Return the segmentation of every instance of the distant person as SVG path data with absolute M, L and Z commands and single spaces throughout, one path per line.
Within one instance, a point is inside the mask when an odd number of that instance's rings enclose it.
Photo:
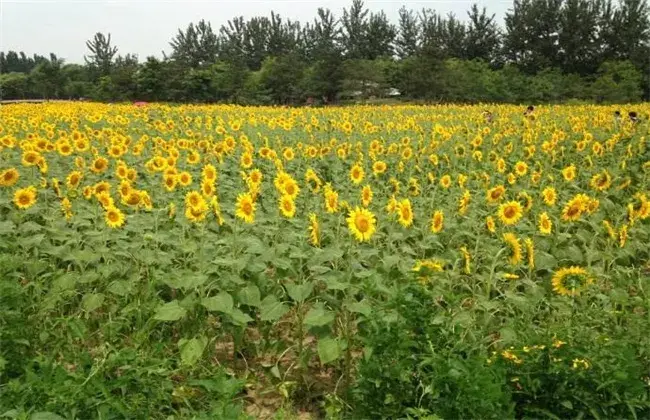
M 531 121 L 535 119 L 535 115 L 534 114 L 535 108 L 533 105 L 529 105 L 524 113 L 524 116 L 530 120 L 532 120 Z
M 492 113 L 488 110 L 487 110 L 483 112 L 483 115 L 486 123 L 491 124 L 493 121 L 494 117 Z
M 640 122 L 640 120 L 638 117 L 637 113 L 633 111 L 630 111 L 628 114 L 629 120 L 634 124 L 636 124 Z
M 621 120 L 621 112 L 618 110 L 614 112 L 614 116 L 615 122 L 619 123 Z

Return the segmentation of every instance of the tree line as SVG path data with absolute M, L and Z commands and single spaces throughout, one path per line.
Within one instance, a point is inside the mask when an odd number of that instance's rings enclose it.
M 247 104 L 292 104 L 397 97 L 410 100 L 470 102 L 557 102 L 571 99 L 604 102 L 630 102 L 650 98 L 650 15 L 647 0 L 515 0 L 505 17 L 503 26 L 498 25 L 493 14 L 473 4 L 464 20 L 452 14 L 444 15 L 427 8 L 417 11 L 401 7 L 398 22 L 390 22 L 384 12 L 371 12 L 361 0 L 354 0 L 339 16 L 322 7 L 311 22 L 292 21 L 272 12 L 269 17 L 233 18 L 216 30 L 204 19 L 176 32 L 170 42 L 171 54 L 158 58 L 151 56 L 142 61 L 132 54 L 121 55 L 108 34 L 98 33 L 85 43 L 88 50 L 84 64 L 67 64 L 54 53 L 47 57 L 12 51 L 0 53 L 0 96 L 5 99 L 52 98 L 90 98 L 103 101 L 229 102 Z

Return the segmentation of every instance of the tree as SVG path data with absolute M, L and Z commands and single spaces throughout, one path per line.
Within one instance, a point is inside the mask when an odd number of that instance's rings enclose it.
M 303 63 L 294 55 L 287 55 L 276 57 L 268 57 L 264 62 L 260 71 L 260 83 L 262 88 L 268 91 L 269 96 L 275 103 L 284 104 L 297 103 L 302 97 L 302 93 L 298 81 L 302 80 L 304 68 Z
M 560 12 L 560 30 L 558 38 L 559 48 L 559 63 L 562 70 L 567 73 L 577 73 L 583 75 L 593 74 L 598 67 L 601 60 L 602 41 L 599 35 L 599 22 L 602 10 L 602 2 L 589 0 L 566 0 Z
M 598 71 L 598 76 L 591 87 L 592 94 L 592 98 L 599 102 L 610 102 L 619 103 L 636 102 L 641 99 L 643 92 L 641 88 L 641 74 L 637 68 L 629 61 L 623 61 L 619 62 L 606 62 L 601 65 Z
M 353 59 L 360 59 L 365 58 L 364 53 L 366 46 L 366 40 L 367 20 L 368 10 L 366 9 L 362 0 L 353 0 L 352 4 L 349 9 L 344 9 L 342 19 L 341 17 L 342 30 L 340 40 L 346 58 Z
M 467 59 L 480 59 L 490 63 L 496 63 L 499 59 L 500 33 L 495 21 L 495 15 L 488 16 L 485 7 L 480 12 L 477 5 L 473 4 L 470 10 L 467 14 L 469 19 L 465 41 L 465 55 Z
M 399 58 L 403 59 L 414 55 L 418 52 L 420 39 L 420 28 L 415 14 L 410 10 L 403 6 L 399 11 L 399 28 L 396 40 L 395 39 L 396 52 Z
M 89 56 L 84 56 L 85 63 L 101 76 L 105 76 L 109 74 L 111 70 L 113 59 L 117 53 L 118 48 L 111 45 L 111 37 L 110 32 L 107 37 L 102 32 L 97 32 L 92 40 L 86 41 L 86 45 L 91 53 Z
M 514 0 L 513 9 L 505 15 L 506 32 L 504 38 L 504 53 L 507 60 L 518 65 L 525 71 L 531 74 L 545 68 L 558 66 L 559 62 L 559 51 L 560 13 L 562 0 Z
M 59 59 L 54 55 L 52 54 L 49 60 L 39 63 L 30 73 L 29 77 L 34 87 L 34 91 L 38 93 L 42 98 L 46 99 L 57 98 L 61 97 L 65 80 L 62 73 L 61 68 L 63 64 L 63 60 Z
M 190 23 L 184 32 L 180 28 L 177 34 L 170 43 L 172 50 L 171 58 L 186 66 L 193 68 L 208 66 L 214 63 L 218 57 L 219 47 L 218 37 L 213 31 L 210 23 L 204 20 L 200 20 L 196 25 Z
M 29 95 L 28 86 L 29 81 L 27 74 L 23 73 L 13 72 L 11 73 L 0 74 L 0 99 L 24 99 Z

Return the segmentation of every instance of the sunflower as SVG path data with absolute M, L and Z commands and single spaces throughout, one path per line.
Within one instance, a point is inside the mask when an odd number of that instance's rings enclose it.
M 593 283 L 593 279 L 590 277 L 585 269 L 576 266 L 566 268 L 562 268 L 556 271 L 553 276 L 551 282 L 553 291 L 562 296 L 577 296 L 588 286 Z
M 253 158 L 251 153 L 246 152 L 244 153 L 243 153 L 240 159 L 240 166 L 245 169 L 249 169 L 253 164 Z
M 215 194 L 215 190 L 214 183 L 207 181 L 202 181 L 201 186 L 201 191 L 203 195 L 207 198 L 211 197 Z
M 300 189 L 297 182 L 292 178 L 290 177 L 286 179 L 286 180 L 282 185 L 282 186 L 280 190 L 283 195 L 287 195 L 289 196 L 294 200 L 296 199 L 299 193 Z
M 567 181 L 572 181 L 576 178 L 577 172 L 576 168 L 574 164 L 571 164 L 563 169 L 562 172 L 563 178 Z
M 132 189 L 132 187 L 129 181 L 121 181 L 118 189 L 121 196 L 124 197 L 128 196 Z
M 419 196 L 421 191 L 421 188 L 418 179 L 413 177 L 409 179 L 409 185 L 408 190 L 410 195 L 413 196 Z
M 125 217 L 121 210 L 114 206 L 110 206 L 106 208 L 105 215 L 105 220 L 107 225 L 111 228 L 117 228 L 122 227 L 125 221 Z
M 486 226 L 487 230 L 491 233 L 495 233 L 496 231 L 496 224 L 494 218 L 491 216 L 487 216 L 486 219 Z
M 562 221 L 577 221 L 587 209 L 587 206 L 590 200 L 586 195 L 582 194 L 578 194 L 566 203 L 562 211 Z
M 90 186 L 86 186 L 83 190 L 83 195 L 86 200 L 90 200 L 92 198 L 93 194 L 93 188 Z
M 43 159 L 42 155 L 35 151 L 27 151 L 23 153 L 21 161 L 22 165 L 27 167 L 31 166 L 35 166 Z
M 214 182 L 217 180 L 217 171 L 215 167 L 211 164 L 206 164 L 202 170 L 202 176 L 203 180 Z
M 177 175 L 178 182 L 182 187 L 186 187 L 192 184 L 192 177 L 190 173 L 185 171 L 183 171 Z
M 505 161 L 503 158 L 499 158 L 497 162 L 497 171 L 502 174 L 507 170 L 507 166 Z
M 548 235 L 551 233 L 552 229 L 552 222 L 547 213 L 543 212 L 544 213 L 541 213 L 539 217 L 539 221 L 538 225 L 539 231 L 542 235 Z
M 178 177 L 175 175 L 164 175 L 163 178 L 163 182 L 165 189 L 169 192 L 171 192 L 175 190 L 178 183 Z
M 612 178 L 607 170 L 603 170 L 600 174 L 595 174 L 591 179 L 590 184 L 591 188 L 600 191 L 605 191 L 610 188 L 612 182 Z
M 528 166 L 525 162 L 521 161 L 518 161 L 515 165 L 515 171 L 516 175 L 520 177 L 525 175 L 526 174 L 528 170 Z
M 383 161 L 379 160 L 375 162 L 374 162 L 372 166 L 373 175 L 378 176 L 386 172 L 387 168 L 387 164 Z
M 363 207 L 368 207 L 369 205 L 372 201 L 373 197 L 373 193 L 371 188 L 369 185 L 365 185 L 367 186 L 364 186 L 361 192 L 361 199 Z
M 261 184 L 263 176 L 262 172 L 258 169 L 254 169 L 252 170 L 251 170 L 247 178 L 247 182 L 249 182 L 253 185 L 258 186 Z
M 10 168 L 0 172 L 0 186 L 4 187 L 8 187 L 13 186 L 17 182 L 20 177 L 19 172 L 14 168 Z
M 208 208 L 207 203 L 202 199 L 198 205 L 194 206 L 186 206 L 185 211 L 185 217 L 189 220 L 194 223 L 198 223 L 205 220 L 207 214 Z
M 625 246 L 628 236 L 628 225 L 624 225 L 620 228 L 619 233 L 619 245 L 621 248 Z
M 458 212 L 460 215 L 464 215 L 467 213 L 468 207 L 471 201 L 471 195 L 469 191 L 470 190 L 464 190 L 464 194 L 460 197 L 459 201 Z
M 235 215 L 242 220 L 247 223 L 253 223 L 255 219 L 255 215 L 256 205 L 252 198 L 250 194 L 246 193 L 242 194 L 239 194 L 237 198 Z
M 402 226 L 407 227 L 411 226 L 413 223 L 413 214 L 412 207 L 411 203 L 409 199 L 405 199 L 400 201 L 397 205 L 397 209 L 398 221 Z
M 295 154 L 294 150 L 290 147 L 288 147 L 284 149 L 282 154 L 284 159 L 287 161 L 290 161 L 294 159 L 295 158 Z
M 486 194 L 486 198 L 487 202 L 492 204 L 496 203 L 501 200 L 502 200 L 505 194 L 505 188 L 502 184 L 492 188 L 488 190 Z
M 431 221 L 431 232 L 435 234 L 441 232 L 444 226 L 444 214 L 442 210 L 437 210 L 433 213 Z
M 506 244 L 508 246 L 509 252 L 508 260 L 511 265 L 516 265 L 520 263 L 522 259 L 522 248 L 519 239 L 512 233 L 508 232 L 503 234 L 503 240 Z
M 364 171 L 360 164 L 356 163 L 350 170 L 350 178 L 352 182 L 356 185 L 360 184 L 363 181 L 364 177 Z
M 318 247 L 320 244 L 320 226 L 316 214 L 310 212 L 309 217 L 309 227 L 308 227 L 310 243 L 314 246 Z
M 526 238 L 524 242 L 526 249 L 527 262 L 529 269 L 533 270 L 535 266 L 534 259 L 534 243 L 532 239 L 530 238 Z
M 221 213 L 221 210 L 219 202 L 216 196 L 212 196 L 210 203 L 211 207 L 216 219 L 219 226 L 221 226 L 224 224 L 224 220 Z
M 37 189 L 32 186 L 24 188 L 15 191 L 13 201 L 16 206 L 20 209 L 27 209 L 31 207 L 36 203 L 37 193 Z
M 310 168 L 308 168 L 305 174 L 305 180 L 308 185 L 313 193 L 317 193 L 319 192 L 322 185 L 322 182 L 314 170 Z
M 375 232 L 376 230 L 376 218 L 372 212 L 364 208 L 359 208 L 358 206 L 349 212 L 349 216 L 346 220 L 349 228 L 354 237 L 360 242 L 368 241 Z
M 547 187 L 542 191 L 542 196 L 544 203 L 548 206 L 554 206 L 556 202 L 557 198 L 557 193 L 554 187 Z
M 442 188 L 446 189 L 450 188 L 451 184 L 451 177 L 448 175 L 443 175 L 440 180 L 440 184 Z
M 531 196 L 526 192 L 522 191 L 518 193 L 517 197 L 518 201 L 522 202 L 523 203 L 524 211 L 527 212 L 531 210 L 533 205 L 533 201 Z
M 187 163 L 191 165 L 194 165 L 199 163 L 201 158 L 200 154 L 197 151 L 193 150 L 195 151 L 191 151 L 186 159 Z
M 327 213 L 336 213 L 339 208 L 338 197 L 338 193 L 330 188 L 326 188 L 325 193 L 325 206 Z
M 98 194 L 96 194 L 96 197 L 102 207 L 105 209 L 112 207 L 114 207 L 114 201 L 109 192 L 105 191 L 103 191 Z
M 471 274 L 471 256 L 469 252 L 466 247 L 467 246 L 463 246 L 459 249 L 462 254 L 463 258 L 463 270 L 465 274 Z
M 523 216 L 523 207 L 519 202 L 515 201 L 511 201 L 501 204 L 498 210 L 498 214 L 499 218 L 504 225 L 509 226 L 516 224 Z
M 287 218 L 292 218 L 295 216 L 296 208 L 295 203 L 292 197 L 288 195 L 283 195 L 280 199 L 278 205 L 282 215 Z
M 107 170 L 108 168 L 108 161 L 106 158 L 102 157 L 98 157 L 93 161 L 90 168 L 94 173 L 98 174 L 103 172 Z

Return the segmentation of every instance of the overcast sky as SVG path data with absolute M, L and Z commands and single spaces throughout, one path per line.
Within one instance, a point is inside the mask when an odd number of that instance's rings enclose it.
M 210 21 L 215 30 L 234 16 L 249 17 L 263 15 L 268 16 L 272 10 L 284 17 L 303 22 L 312 20 L 319 6 L 331 9 L 336 17 L 340 17 L 343 9 L 351 4 L 351 0 L 164 0 L 0 0 L 0 51 L 13 50 L 24 51 L 29 55 L 36 53 L 43 55 L 53 52 L 68 62 L 82 63 L 87 50 L 84 42 L 98 32 L 111 33 L 113 45 L 117 45 L 120 54 L 137 54 L 141 60 L 150 55 L 161 57 L 161 50 L 169 52 L 169 42 L 180 27 L 185 28 L 189 23 L 204 19 Z M 472 3 L 487 7 L 488 12 L 495 14 L 500 25 L 506 11 L 511 7 L 512 1 L 472 1 L 426 0 L 380 1 L 366 0 L 365 4 L 372 11 L 384 10 L 391 22 L 397 23 L 398 11 L 401 6 L 416 10 L 431 8 L 445 14 L 451 12 L 464 19 Z

